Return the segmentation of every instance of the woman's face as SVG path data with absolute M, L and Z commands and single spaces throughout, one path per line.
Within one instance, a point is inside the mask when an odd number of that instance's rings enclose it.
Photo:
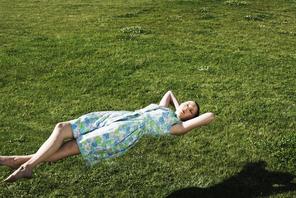
M 185 102 L 180 104 L 178 108 L 176 110 L 176 112 L 175 112 L 180 120 L 187 120 L 193 118 L 193 116 L 197 114 L 198 109 L 194 101 L 187 101 Z

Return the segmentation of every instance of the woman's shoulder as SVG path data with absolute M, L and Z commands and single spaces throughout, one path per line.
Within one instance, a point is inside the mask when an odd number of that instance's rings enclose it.
M 140 109 L 139 109 L 135 111 L 140 111 L 145 112 L 159 109 L 168 110 L 168 108 L 158 105 L 160 104 L 154 103 L 150 103 L 150 104 Z
M 151 104 L 151 105 L 159 107 L 160 109 L 167 110 L 174 112 L 174 110 L 166 106 L 164 106 L 154 103 Z

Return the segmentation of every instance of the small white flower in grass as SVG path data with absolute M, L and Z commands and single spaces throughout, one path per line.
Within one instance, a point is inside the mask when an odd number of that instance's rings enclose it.
M 125 27 L 120 29 L 121 32 L 127 34 L 139 34 L 144 33 L 144 31 L 142 27 L 140 26 L 132 26 L 128 27 Z
M 233 0 L 228 0 L 224 2 L 224 4 L 234 6 L 244 6 L 249 4 L 249 3 L 245 1 Z

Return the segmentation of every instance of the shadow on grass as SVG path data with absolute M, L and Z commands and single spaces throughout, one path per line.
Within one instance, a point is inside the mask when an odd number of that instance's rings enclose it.
M 169 198 L 180 197 L 201 197 L 205 198 L 212 197 L 249 197 L 266 196 L 278 193 L 292 191 L 296 191 L 296 184 L 292 181 L 296 176 L 289 173 L 268 171 L 265 168 L 267 164 L 263 161 L 253 163 L 247 163 L 241 171 L 237 174 L 215 185 L 205 188 L 191 187 L 178 190 L 172 193 L 168 196 Z

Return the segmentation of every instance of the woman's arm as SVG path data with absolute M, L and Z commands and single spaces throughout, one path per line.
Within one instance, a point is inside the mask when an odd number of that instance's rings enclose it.
M 173 91 L 169 91 L 171 96 L 171 101 L 172 103 L 175 107 L 176 110 L 179 106 L 179 104 L 176 98 L 172 92 Z
M 171 104 L 176 107 L 174 108 L 176 109 L 179 105 L 179 104 L 177 100 L 171 91 L 170 91 L 166 92 L 166 93 L 161 100 L 159 104 L 161 106 L 168 107 L 170 103 Z
M 179 124 L 174 125 L 171 130 L 171 133 L 174 135 L 183 135 L 193 129 L 199 127 L 206 125 L 207 125 L 214 120 L 214 115 L 212 112 L 208 112 L 199 116 L 183 122 Z

